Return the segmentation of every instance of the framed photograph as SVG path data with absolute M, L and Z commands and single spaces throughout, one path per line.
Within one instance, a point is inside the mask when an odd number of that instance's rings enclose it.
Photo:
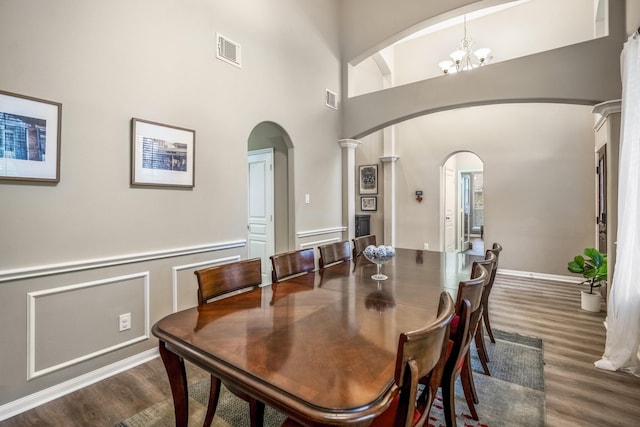
M 0 180 L 13 180 L 51 182 L 56 183 L 60 180 L 61 108 L 61 104 L 54 102 L 3 91 L 0 91 Z
M 136 186 L 160 186 L 190 188 L 194 187 L 195 143 L 195 131 L 183 128 L 132 118 L 131 131 L 131 185 Z
M 361 210 L 364 211 L 376 211 L 377 209 L 377 196 L 364 196 L 362 197 L 361 198 Z
M 364 165 L 359 167 L 359 176 L 360 194 L 378 194 L 378 165 Z

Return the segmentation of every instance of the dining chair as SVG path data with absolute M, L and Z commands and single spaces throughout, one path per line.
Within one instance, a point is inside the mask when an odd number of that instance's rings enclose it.
M 491 250 L 487 250 L 486 255 L 484 260 L 474 261 L 478 264 L 484 266 L 489 273 L 489 277 L 484 286 L 481 301 L 483 312 L 483 317 L 487 313 L 488 301 L 495 276 L 495 271 L 497 268 L 497 258 Z M 490 376 L 490 371 L 488 365 L 489 360 L 484 340 L 483 325 L 483 320 L 482 316 L 479 320 L 474 336 L 475 344 L 480 362 L 482 366 L 484 374 Z
M 205 305 L 209 299 L 220 297 L 231 292 L 256 288 L 262 283 L 261 258 L 254 258 L 220 265 L 195 271 L 198 283 L 198 306 Z M 230 384 L 224 384 L 232 393 L 249 402 L 251 427 L 262 427 L 264 418 L 264 404 L 238 390 Z M 218 402 L 221 385 L 221 380 L 211 374 L 211 382 L 207 410 L 203 426 L 210 426 L 213 420 Z
M 318 247 L 319 253 L 319 268 L 321 269 L 327 266 L 346 261 L 351 259 L 351 249 L 349 241 L 344 241 L 323 245 Z
M 449 350 L 443 371 L 441 383 L 445 420 L 447 427 L 456 427 L 455 404 L 455 380 L 460 377 L 466 402 L 473 419 L 478 421 L 478 416 L 474 404 L 476 399 L 471 368 L 467 358 L 470 345 L 475 333 L 475 328 L 482 313 L 481 299 L 484 285 L 490 273 L 482 266 L 475 263 L 472 267 L 472 277 L 468 280 L 459 282 L 455 307 L 456 314 L 451 325 Z
M 272 283 L 274 284 L 296 276 L 314 271 L 315 267 L 315 256 L 313 248 L 309 248 L 273 255 L 270 257 L 272 265 Z
M 496 258 L 494 268 L 491 273 L 490 280 L 489 288 L 487 292 L 486 301 L 484 305 L 483 318 L 483 323 L 491 342 L 495 344 L 495 339 L 491 327 L 489 317 L 489 308 L 488 301 L 491 290 L 497 273 L 499 261 L 499 257 L 501 252 L 503 248 L 501 244 L 494 242 L 491 249 L 486 250 L 485 259 L 489 256 L 488 253 L 490 252 L 494 254 Z
M 415 427 L 425 425 L 437 391 L 437 383 L 435 389 L 428 387 L 419 392 L 419 379 L 424 378 L 430 378 L 446 355 L 450 325 L 455 313 L 455 306 L 451 297 L 445 290 L 440 296 L 438 311 L 435 321 L 420 329 L 400 334 L 395 364 L 394 379 L 396 387 L 390 406 L 373 420 L 370 426 L 375 427 Z M 302 427 L 297 421 L 288 418 L 281 427 Z
M 366 235 L 358 237 L 352 239 L 353 245 L 353 259 L 357 258 L 364 250 L 367 246 L 372 245 L 376 246 L 376 235 Z

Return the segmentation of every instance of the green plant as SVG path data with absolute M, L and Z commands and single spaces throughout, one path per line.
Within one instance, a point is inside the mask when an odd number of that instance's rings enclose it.
M 596 249 L 594 248 L 584 248 L 584 257 L 581 255 L 577 255 L 573 260 L 568 263 L 568 270 L 573 273 L 577 273 L 582 274 L 585 279 L 581 284 L 589 284 L 590 288 L 589 293 L 593 295 L 593 289 L 601 286 L 602 282 L 607 279 L 607 257 Z

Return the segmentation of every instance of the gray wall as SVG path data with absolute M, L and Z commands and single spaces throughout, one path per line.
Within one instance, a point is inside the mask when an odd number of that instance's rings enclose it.
M 0 89 L 62 103 L 61 181 L 56 185 L 23 185 L 12 182 L 0 182 L 0 242 L 0 323 L 2 327 L 0 405 L 154 347 L 155 339 L 145 339 L 144 327 L 170 312 L 174 304 L 180 309 L 195 303 L 195 281 L 193 270 L 213 263 L 246 257 L 247 171 L 248 138 L 256 125 L 265 121 L 279 124 L 290 137 L 295 158 L 292 211 L 299 236 L 288 236 L 295 247 L 328 238 L 341 238 L 341 196 L 338 190 L 341 184 L 339 135 L 340 113 L 324 106 L 325 88 L 340 92 L 340 57 L 337 1 L 293 0 L 258 2 L 252 0 L 214 1 L 141 0 L 137 1 L 0 0 Z M 196 130 L 195 188 L 191 190 L 131 188 L 129 184 L 130 119 L 134 117 Z M 216 31 L 242 45 L 243 67 L 239 69 L 216 59 Z M 118 314 L 132 312 L 132 332 L 117 333 Z M 36 377 L 27 382 L 27 359 L 34 359 Z M 305 235 L 306 230 L 335 230 L 326 235 Z M 27 316 L 32 316 L 34 334 L 28 331 Z M 304 204 L 305 193 L 311 194 L 312 204 Z M 27 356 L 27 343 L 34 350 Z
M 396 246 L 421 249 L 426 242 L 433 251 L 442 248 L 441 224 L 442 204 L 441 197 L 442 167 L 449 155 L 459 151 L 470 151 L 477 154 L 484 163 L 485 241 L 489 244 L 497 240 L 506 248 L 501 257 L 501 268 L 506 269 L 567 276 L 566 262 L 584 247 L 593 245 L 595 193 L 593 168 L 594 152 L 594 134 L 591 107 L 554 104 L 503 104 L 442 112 L 413 119 L 396 125 L 399 135 L 396 186 L 397 207 Z M 376 145 L 364 142 L 357 150 L 357 164 L 369 163 L 380 155 L 375 153 Z M 422 204 L 415 201 L 415 190 L 423 190 Z

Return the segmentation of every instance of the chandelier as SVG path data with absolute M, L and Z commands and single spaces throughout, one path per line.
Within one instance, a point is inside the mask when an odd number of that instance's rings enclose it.
M 471 47 L 473 43 L 471 38 L 467 38 L 466 18 L 466 14 L 464 17 L 464 37 L 460 42 L 457 49 L 449 55 L 451 59 L 440 62 L 438 65 L 442 70 L 444 74 L 450 74 L 462 71 L 467 71 L 482 66 L 487 65 L 493 57 L 490 48 L 482 48 L 478 49 L 474 52 L 472 52 Z

